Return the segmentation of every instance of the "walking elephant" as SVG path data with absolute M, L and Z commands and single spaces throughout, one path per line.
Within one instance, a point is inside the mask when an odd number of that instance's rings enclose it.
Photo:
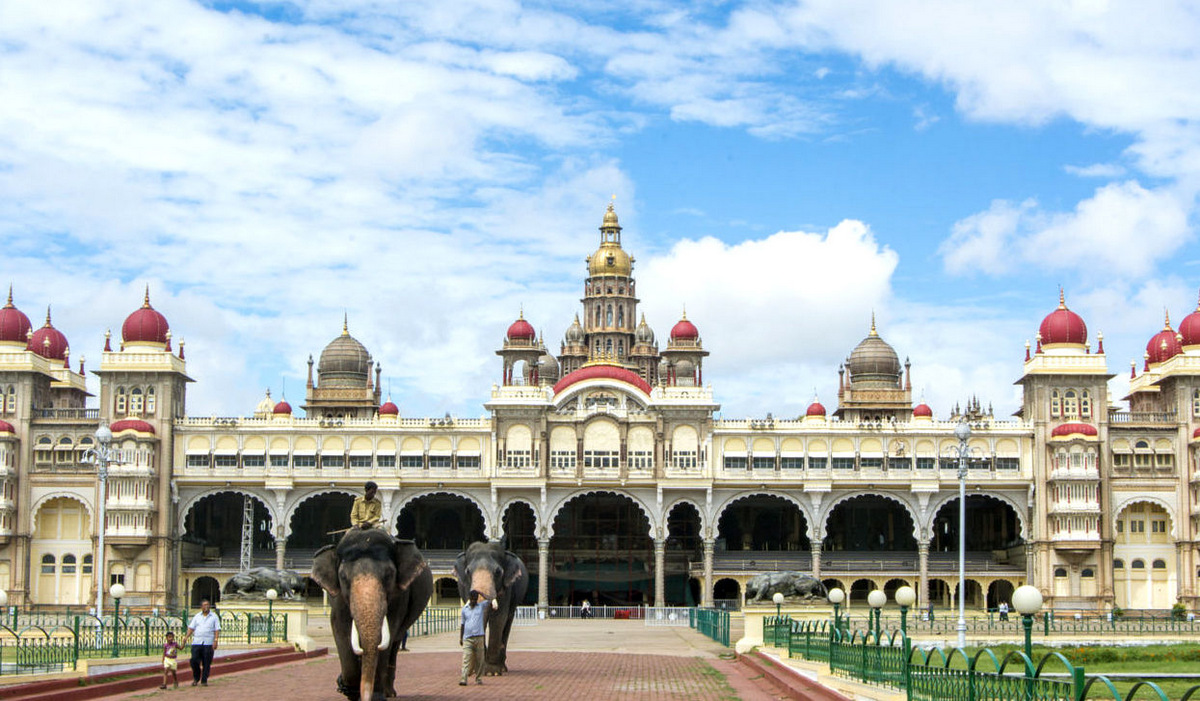
M 489 607 L 487 613 L 487 633 L 483 674 L 488 675 L 500 675 L 508 671 L 506 664 L 507 644 L 518 606 L 523 602 L 528 585 L 528 571 L 521 559 L 498 543 L 475 542 L 457 556 L 454 567 L 460 596 L 463 600 L 467 599 L 470 591 L 474 590 L 497 603 L 495 608 Z
M 413 541 L 395 539 L 384 530 L 355 528 L 348 531 L 337 544 L 322 548 L 314 555 L 312 577 L 331 597 L 331 625 L 341 666 L 337 689 L 352 701 L 376 701 L 395 696 L 395 665 L 402 636 L 425 609 L 433 590 L 432 574 Z

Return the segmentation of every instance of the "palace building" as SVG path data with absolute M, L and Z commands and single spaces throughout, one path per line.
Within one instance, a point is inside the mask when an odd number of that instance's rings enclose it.
M 345 324 L 313 362 L 300 410 L 270 397 L 229 417 L 196 417 L 186 413 L 187 367 L 182 340 L 174 348 L 168 320 L 145 299 L 122 324 L 120 339 L 106 337 L 90 392 L 83 359 L 73 360 L 67 338 L 50 320 L 36 330 L 11 297 L 0 312 L 0 584 L 17 605 L 93 605 L 96 575 L 125 584 L 131 605 L 176 606 L 219 597 L 222 584 L 242 567 L 268 565 L 308 572 L 313 552 L 349 525 L 350 502 L 368 479 L 378 483 L 388 530 L 417 542 L 434 569 L 439 600 L 457 599 L 450 568 L 454 555 L 473 539 L 502 539 L 526 561 L 533 578 L 528 603 L 717 604 L 739 599 L 747 579 L 760 571 L 798 568 L 846 589 L 856 604 L 871 590 L 913 585 L 924 603 L 951 606 L 956 594 L 959 528 L 966 527 L 966 602 L 973 607 L 995 606 L 1025 582 L 1038 586 L 1051 606 L 1068 609 L 1163 609 L 1179 601 L 1195 609 L 1200 596 L 1200 310 L 1152 335 L 1127 397 L 1111 397 L 1102 336 L 1091 343 L 1085 322 L 1060 298 L 1012 368 L 1024 400 L 1015 417 L 999 418 L 977 398 L 941 413 L 913 400 L 910 363 L 886 342 L 875 321 L 841 366 L 834 410 L 814 400 L 802 416 L 742 420 L 717 418 L 718 399 L 704 378 L 705 351 L 698 325 L 684 314 L 661 342 L 639 311 L 633 258 L 621 245 L 621 226 L 610 204 L 601 224 L 599 248 L 588 258 L 581 308 L 554 354 L 522 313 L 504 335 L 484 418 L 410 417 L 380 391 L 382 367 Z M 958 521 L 959 422 L 968 423 L 966 524 Z M 93 455 L 100 424 L 111 427 L 113 452 L 103 490 Z

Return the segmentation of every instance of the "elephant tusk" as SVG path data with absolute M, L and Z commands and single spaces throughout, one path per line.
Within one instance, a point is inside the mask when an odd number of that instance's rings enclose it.
M 358 630 L 355 622 L 352 622 L 352 626 L 350 640 L 351 647 L 355 654 L 360 656 L 364 653 L 360 643 Z
M 377 649 L 381 651 L 386 650 L 389 646 L 391 641 L 390 636 L 390 632 L 386 616 L 382 621 L 381 626 L 381 641 L 377 647 Z

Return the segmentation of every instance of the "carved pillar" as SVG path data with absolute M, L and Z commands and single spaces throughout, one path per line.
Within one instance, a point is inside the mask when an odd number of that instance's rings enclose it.
M 549 606 L 549 547 L 550 543 L 549 539 L 538 539 L 538 605 L 540 610 L 544 611 Z
M 821 579 L 821 551 L 818 546 L 811 551 L 811 564 L 812 576 L 819 580 Z
M 665 606 L 665 539 L 661 538 L 654 541 L 654 579 L 655 585 L 653 606 Z
M 286 539 L 281 538 L 277 538 L 275 542 L 276 552 L 276 562 L 275 566 L 277 570 L 285 569 L 284 562 L 285 564 Z
M 919 563 L 918 607 L 926 605 L 929 599 L 928 564 L 929 542 L 921 542 L 918 547 Z
M 706 539 L 703 543 L 703 588 L 701 605 L 704 607 L 709 607 L 713 606 L 713 565 L 715 541 Z

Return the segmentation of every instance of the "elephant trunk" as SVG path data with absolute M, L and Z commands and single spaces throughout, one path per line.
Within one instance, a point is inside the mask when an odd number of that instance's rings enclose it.
M 480 567 L 472 572 L 471 583 L 471 589 L 478 592 L 486 598 L 491 600 L 496 598 L 496 588 L 494 578 L 488 570 Z
M 387 616 L 387 599 L 378 578 L 361 575 L 353 580 L 350 587 L 350 610 L 352 619 L 351 636 L 351 645 L 355 653 L 361 657 L 360 700 L 370 701 L 374 692 L 377 672 L 379 665 L 379 651 L 387 649 L 391 642 Z

